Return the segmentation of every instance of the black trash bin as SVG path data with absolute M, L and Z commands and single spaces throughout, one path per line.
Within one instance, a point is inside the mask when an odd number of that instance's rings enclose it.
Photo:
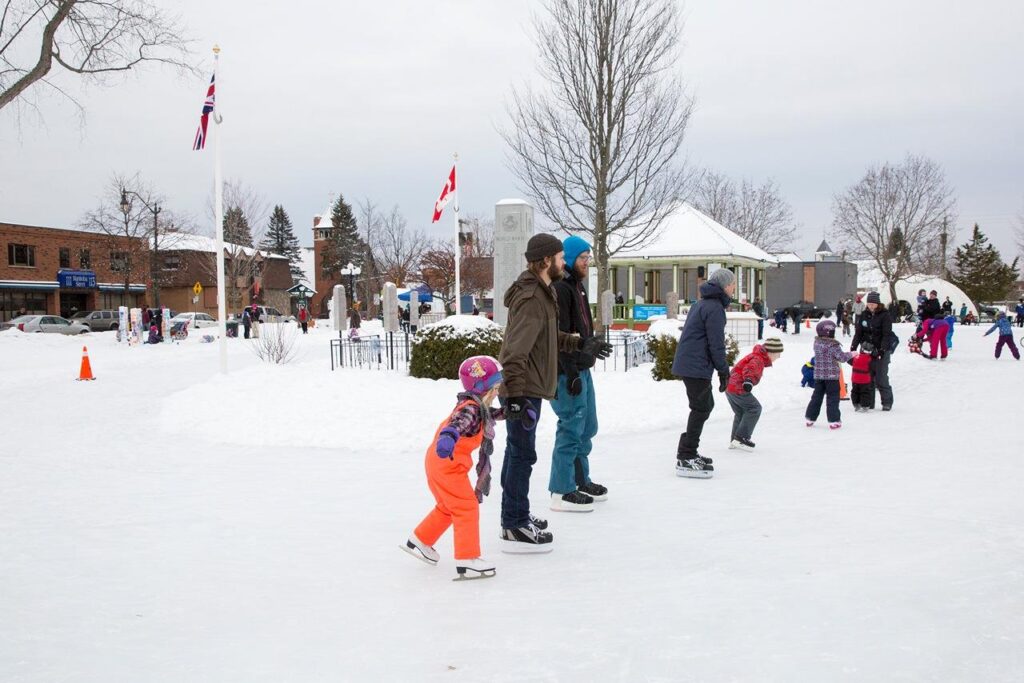
M 226 336 L 230 338 L 233 337 L 238 337 L 239 321 L 226 321 Z

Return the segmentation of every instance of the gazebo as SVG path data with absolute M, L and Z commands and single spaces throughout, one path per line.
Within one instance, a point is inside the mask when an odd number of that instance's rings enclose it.
M 667 217 L 658 235 L 643 246 L 616 253 L 609 261 L 612 291 L 623 294 L 628 305 L 637 302 L 655 304 L 666 302 L 668 292 L 677 292 L 680 303 L 695 301 L 699 296 L 699 286 L 717 268 L 729 268 L 737 277 L 737 286 L 735 299 L 739 302 L 765 298 L 765 269 L 779 264 L 776 257 L 764 251 L 690 205 L 683 203 Z

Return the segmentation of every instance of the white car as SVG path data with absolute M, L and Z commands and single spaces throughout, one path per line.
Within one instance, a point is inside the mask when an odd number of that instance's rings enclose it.
M 27 333 L 58 333 L 68 335 L 75 335 L 91 332 L 89 327 L 77 322 L 72 322 L 60 316 L 40 315 L 23 315 L 2 324 L 1 329 L 15 328 Z
M 171 318 L 171 324 L 182 322 L 188 322 L 188 328 L 191 329 L 217 327 L 218 324 L 217 319 L 205 313 L 182 312 Z

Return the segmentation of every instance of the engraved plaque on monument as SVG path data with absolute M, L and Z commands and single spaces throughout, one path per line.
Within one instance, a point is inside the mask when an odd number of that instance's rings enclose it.
M 528 241 L 534 232 L 534 208 L 522 199 L 505 199 L 497 202 L 495 208 L 494 251 L 494 301 L 493 306 L 494 322 L 504 326 L 507 321 L 507 310 L 503 303 L 505 293 L 526 268 L 525 253 Z

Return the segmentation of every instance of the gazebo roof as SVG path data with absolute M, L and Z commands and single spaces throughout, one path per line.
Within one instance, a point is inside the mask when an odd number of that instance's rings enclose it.
M 666 217 L 659 234 L 645 245 L 618 252 L 610 261 L 615 262 L 647 260 L 678 260 L 690 258 L 732 260 L 739 259 L 774 265 L 779 261 L 776 257 L 766 252 L 690 205 L 683 203 Z

